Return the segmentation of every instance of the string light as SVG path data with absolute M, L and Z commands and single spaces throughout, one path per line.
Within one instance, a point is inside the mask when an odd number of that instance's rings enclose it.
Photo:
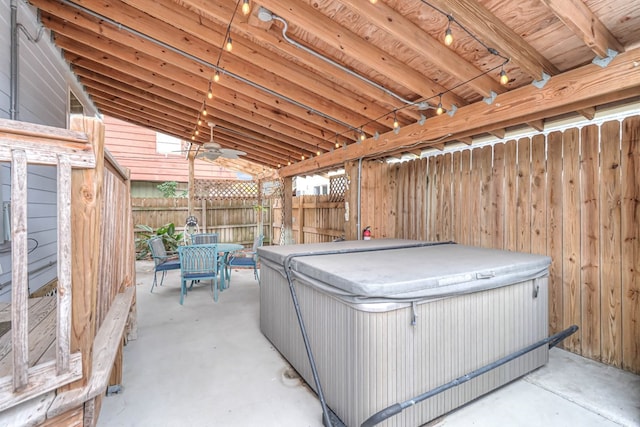
M 317 144 L 316 149 L 317 147 L 316 154 L 318 156 L 320 156 L 321 153 L 319 148 L 319 144 Z
M 399 127 L 399 123 L 397 119 L 396 111 L 394 111 L 394 115 L 393 128 L 396 129 Z
M 244 16 L 248 15 L 251 9 L 250 2 L 249 0 L 243 0 L 242 8 L 242 12 Z
M 446 46 L 450 46 L 453 42 L 453 37 L 451 29 L 451 23 L 454 19 L 452 15 L 447 15 L 448 20 L 448 24 L 447 28 L 445 32 L 444 42 Z
M 196 136 L 199 135 L 199 130 L 197 129 L 196 128 L 195 133 Z
M 509 78 L 506 73 L 504 69 L 504 63 L 501 71 L 500 74 L 500 82 L 502 85 L 506 85 L 509 81 Z
M 359 138 L 362 142 L 363 141 L 366 139 L 366 136 L 364 132 L 361 127 L 360 132 Z
M 230 35 L 227 40 L 226 46 L 225 47 L 227 51 L 231 52 L 233 47 L 232 44 L 232 39 Z
M 201 126 L 202 125 L 202 121 L 199 117 L 197 122 L 198 126 Z
M 301 156 L 301 160 L 305 160 L 305 157 L 303 153 Z
M 218 71 L 216 69 L 216 71 L 213 77 L 213 81 L 217 83 L 220 79 L 220 75 Z
M 207 116 L 206 104 L 205 104 L 202 111 L 202 116 L 206 116 L 205 117 Z
M 377 0 L 370 0 L 371 5 L 372 4 L 376 4 L 377 2 Z
M 209 84 L 209 86 L 207 94 L 207 97 L 210 99 L 214 98 L 213 97 L 212 85 L 210 81 Z

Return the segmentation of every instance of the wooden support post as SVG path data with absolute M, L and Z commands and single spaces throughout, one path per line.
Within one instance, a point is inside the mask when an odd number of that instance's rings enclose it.
M 96 331 L 96 308 L 98 277 L 99 242 L 101 218 L 102 190 L 104 171 L 104 124 L 98 120 L 79 118 L 72 120 L 71 129 L 86 132 L 92 145 L 96 160 L 96 169 L 76 169 L 72 171 L 71 218 L 72 241 L 71 248 L 73 262 L 72 267 L 72 289 L 73 299 L 71 337 L 71 352 L 81 351 L 82 357 L 83 378 L 64 387 L 67 390 L 84 386 L 92 375 L 93 343 Z
M 297 214 L 295 220 L 298 227 L 298 230 L 296 239 L 296 243 L 300 244 L 304 243 L 304 205 L 305 197 L 306 196 L 302 195 L 297 198 L 298 206 Z
M 195 202 L 195 167 L 194 163 L 195 155 L 190 151 L 188 155 L 189 165 L 188 188 L 188 215 L 186 216 L 191 216 L 193 213 Z
M 281 231 L 282 236 L 281 240 L 285 245 L 293 243 L 292 238 L 292 211 L 293 193 L 292 178 L 287 176 L 284 180 L 284 186 L 283 193 L 284 191 L 283 206 L 283 221 Z

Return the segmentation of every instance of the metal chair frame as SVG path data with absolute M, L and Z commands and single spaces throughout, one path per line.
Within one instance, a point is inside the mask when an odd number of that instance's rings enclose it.
M 181 270 L 181 287 L 180 304 L 182 305 L 187 292 L 187 281 L 191 281 L 191 286 L 188 288 L 193 288 L 193 283 L 197 281 L 210 279 L 214 302 L 218 300 L 219 282 L 219 269 L 218 250 L 216 244 L 201 244 L 195 245 L 180 246 L 178 249 L 180 258 Z
M 154 262 L 154 278 L 150 292 L 153 292 L 154 287 L 157 286 L 157 273 L 162 271 L 160 286 L 163 286 L 163 281 L 166 275 L 167 271 L 171 270 L 180 269 L 180 261 L 177 257 L 168 255 L 165 248 L 162 238 L 158 236 L 150 238 L 147 242 Z

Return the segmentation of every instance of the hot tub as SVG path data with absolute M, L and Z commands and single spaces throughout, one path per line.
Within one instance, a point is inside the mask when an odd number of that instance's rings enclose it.
M 393 404 L 406 401 L 545 338 L 548 334 L 547 276 L 550 258 L 543 256 L 465 246 L 451 243 L 437 244 L 407 240 L 372 240 L 265 247 L 259 248 L 261 267 L 260 294 L 260 326 L 263 333 L 313 389 L 315 384 L 297 319 L 283 264 L 288 255 L 301 254 L 290 259 L 293 281 L 327 405 L 348 426 L 358 426 L 373 414 Z M 545 345 L 498 368 L 417 404 L 382 423 L 386 426 L 419 426 L 541 366 L 548 361 L 548 349 Z M 340 251 L 336 254 L 312 255 L 331 251 Z

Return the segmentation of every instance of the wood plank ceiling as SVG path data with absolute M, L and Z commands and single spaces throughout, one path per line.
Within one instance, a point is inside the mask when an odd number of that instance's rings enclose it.
M 246 159 L 269 168 L 279 168 L 283 176 L 322 170 L 359 157 L 381 157 L 419 151 L 430 146 L 441 148 L 452 141 L 470 142 L 473 137 L 489 133 L 500 137 L 512 126 L 525 124 L 541 130 L 545 120 L 574 110 L 590 118 L 599 104 L 640 96 L 640 0 L 340 0 L 249 0 L 250 13 L 242 14 L 243 0 L 28 0 L 39 9 L 42 23 L 51 30 L 57 45 L 101 113 L 200 144 L 209 140 L 208 120 L 216 123 L 215 140 L 224 147 L 246 151 Z M 444 37 L 449 27 L 454 38 L 450 46 L 444 43 Z M 507 84 L 500 84 L 501 71 L 506 72 Z M 224 49 L 229 37 L 232 41 L 232 51 Z M 441 103 L 446 113 L 436 114 Z

